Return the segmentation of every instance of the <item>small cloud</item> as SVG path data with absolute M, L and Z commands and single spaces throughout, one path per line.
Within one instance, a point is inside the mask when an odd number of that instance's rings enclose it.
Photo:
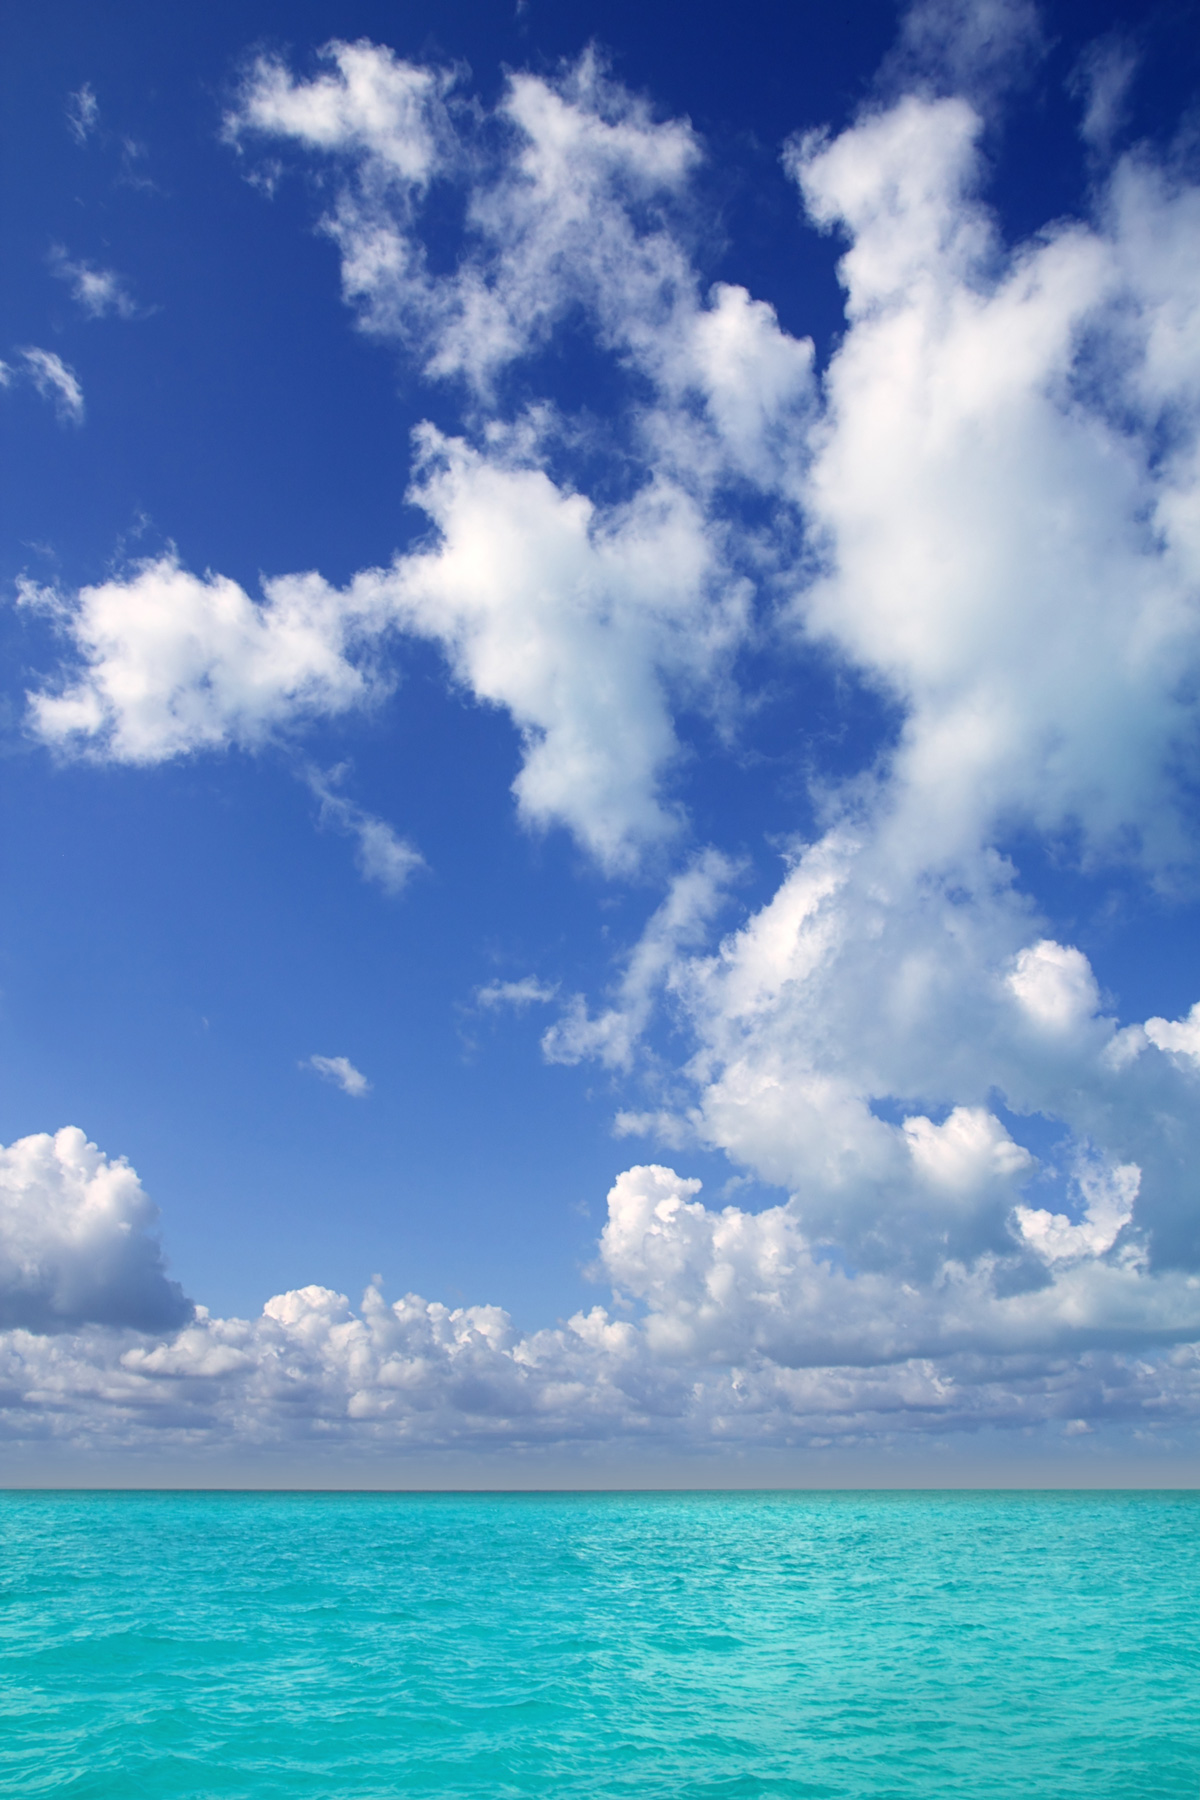
M 497 981 L 475 989 L 475 999 L 478 1006 L 486 1008 L 496 1008 L 508 1006 L 521 1010 L 532 1004 L 546 1004 L 554 1000 L 558 991 L 557 984 L 549 985 L 530 976 L 514 981 Z
M 76 142 L 82 145 L 96 128 L 98 123 L 99 109 L 97 98 L 90 84 L 85 82 L 80 88 L 69 95 L 66 108 L 67 125 Z
M 323 1078 L 339 1086 L 344 1093 L 354 1098 L 365 1097 L 371 1090 L 371 1083 L 345 1056 L 329 1057 L 314 1054 L 298 1066 L 312 1070 Z
M 1126 119 L 1129 93 L 1138 65 L 1138 57 L 1131 45 L 1119 36 L 1112 35 L 1089 46 L 1077 64 L 1068 83 L 1069 92 L 1084 105 L 1079 134 L 1093 150 L 1106 154 Z
M 62 246 L 55 246 L 50 253 L 50 265 L 56 277 L 68 283 L 75 301 L 90 318 L 99 318 L 112 315 L 125 319 L 136 318 L 138 309 L 123 276 L 113 270 L 97 268 L 85 261 L 73 262 Z
M 612 1125 L 612 1133 L 616 1138 L 635 1137 L 650 1138 L 672 1149 L 681 1149 L 689 1146 L 694 1140 L 695 1134 L 686 1120 L 665 1110 L 638 1112 L 622 1109 L 615 1114 Z
M 990 112 L 1007 91 L 1023 87 L 1047 50 L 1047 39 L 1036 0 L 914 0 L 902 14 L 899 40 L 882 67 L 885 88 L 899 86 L 961 94 L 970 98 L 977 107 Z
M 305 773 L 306 782 L 320 803 L 319 826 L 335 828 L 357 840 L 356 864 L 364 878 L 375 882 L 390 894 L 398 896 L 414 873 L 427 866 L 421 852 L 408 840 L 400 836 L 390 824 L 360 808 L 335 790 L 345 772 L 346 765 L 340 765 L 326 774 L 311 768 Z
M 83 391 L 75 374 L 56 354 L 36 347 L 27 347 L 20 352 L 26 375 L 43 397 L 53 401 L 60 422 L 78 424 L 83 422 L 85 411 Z
M 126 137 L 121 140 L 121 166 L 119 178 L 120 184 L 143 192 L 156 193 L 161 191 L 155 181 L 142 171 L 148 155 L 146 146 L 133 139 Z

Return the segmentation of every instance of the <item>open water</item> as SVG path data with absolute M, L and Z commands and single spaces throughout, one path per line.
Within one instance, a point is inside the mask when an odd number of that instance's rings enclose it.
M 114 1800 L 356 1800 L 366 1796 L 563 1800 L 798 1800 L 798 1796 L 1130 1800 L 1200 1800 L 1200 1496 L 1189 1494 L 843 1494 L 417 1495 L 10 1493 L 0 1495 L 0 1792 Z

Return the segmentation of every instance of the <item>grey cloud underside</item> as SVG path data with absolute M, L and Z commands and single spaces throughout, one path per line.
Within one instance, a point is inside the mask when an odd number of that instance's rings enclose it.
M 1059 1242 L 1040 1241 L 1042 1255 L 1064 1264 L 1055 1282 L 998 1299 L 987 1266 L 949 1266 L 924 1289 L 883 1276 L 850 1277 L 813 1252 L 794 1208 L 709 1210 L 696 1197 L 700 1185 L 656 1164 L 629 1169 L 612 1188 L 596 1273 L 613 1284 L 615 1298 L 550 1329 L 521 1334 L 497 1305 L 449 1308 L 411 1294 L 389 1305 L 373 1285 L 356 1312 L 339 1293 L 315 1285 L 274 1297 L 257 1320 L 212 1319 L 202 1307 L 188 1316 L 160 1272 L 157 1305 L 176 1304 L 174 1320 L 138 1315 L 111 1269 L 109 1304 L 95 1304 L 105 1256 L 125 1220 L 147 1222 L 152 1212 L 132 1172 L 69 1131 L 16 1144 L 4 1156 L 24 1197 L 26 1261 L 64 1234 L 49 1204 L 69 1176 L 68 1228 L 89 1216 L 93 1286 L 72 1321 L 8 1319 L 0 1338 L 0 1433 L 12 1443 L 66 1443 L 190 1452 L 323 1444 L 366 1455 L 418 1448 L 627 1443 L 682 1448 L 918 1437 L 1015 1426 L 1081 1431 L 1094 1422 L 1159 1436 L 1195 1423 L 1200 1354 L 1187 1340 L 1200 1334 L 1200 1282 L 1185 1276 L 1147 1277 L 1120 1238 L 1123 1208 L 1091 1190 L 1091 1245 L 1071 1241 L 1068 1221 L 1051 1222 Z
M 40 1134 L 0 1149 L 0 1332 L 19 1328 L 38 1333 L 68 1332 L 87 1324 L 152 1331 L 176 1328 L 193 1317 L 193 1305 L 166 1272 L 162 1248 L 153 1230 L 158 1211 L 142 1189 L 134 1171 L 122 1159 L 109 1160 L 75 1128 L 65 1128 L 54 1135 Z
M 649 1363 L 640 1347 L 597 1350 L 569 1329 L 498 1347 L 489 1321 L 409 1298 L 388 1309 L 369 1298 L 357 1315 L 324 1289 L 291 1297 L 299 1319 L 202 1323 L 161 1347 L 97 1330 L 67 1339 L 8 1334 L 0 1342 L 0 1436 L 12 1445 L 56 1443 L 186 1454 L 294 1448 L 355 1458 L 424 1449 L 623 1445 L 668 1450 L 916 1442 L 984 1430 L 1037 1429 L 1053 1441 L 1092 1429 L 1114 1428 L 1148 1450 L 1190 1442 L 1200 1401 L 1200 1368 L 1191 1345 L 1153 1356 L 1097 1351 L 1034 1360 L 963 1355 L 879 1365 L 788 1369 L 759 1356 L 728 1369 Z
M 269 739 L 375 702 L 406 634 L 440 644 L 453 681 L 511 716 L 522 758 L 513 793 L 528 825 L 566 827 L 611 875 L 667 868 L 664 897 L 609 996 L 566 996 L 542 1043 L 554 1061 L 597 1060 L 637 1089 L 618 1126 L 674 1148 L 711 1147 L 790 1197 L 759 1215 L 705 1208 L 672 1173 L 660 1192 L 629 1170 L 601 1244 L 602 1268 L 636 1314 L 517 1340 L 496 1314 L 416 1309 L 356 1322 L 322 1289 L 253 1325 L 204 1321 L 155 1363 L 119 1363 L 133 1394 L 185 1393 L 269 1421 L 268 1375 L 300 1356 L 291 1392 L 369 1430 L 460 1430 L 463 1419 L 590 1420 L 606 1432 L 665 1417 L 713 1432 L 829 1405 L 932 1420 L 1120 1407 L 1183 1417 L 1192 1405 L 1192 1351 L 1164 1349 L 1200 1334 L 1197 1016 L 1123 1023 L 1107 1011 L 1088 960 L 1042 915 L 998 844 L 1017 827 L 1165 892 L 1194 890 L 1197 851 L 1190 798 L 1200 657 L 1200 189 L 1141 148 L 1099 172 L 1093 211 L 1009 246 L 983 203 L 982 115 L 1037 49 L 1028 8 L 989 2 L 916 8 L 892 75 L 900 87 L 837 136 L 798 138 L 785 155 L 810 226 L 840 234 L 846 329 L 827 369 L 742 287 L 704 288 L 685 223 L 703 147 L 686 122 L 660 120 L 588 56 L 554 80 L 517 73 L 483 125 L 449 77 L 366 43 L 331 45 L 309 78 L 269 60 L 253 66 L 226 129 L 234 142 L 320 161 L 335 197 L 325 220 L 357 321 L 463 399 L 459 433 L 420 428 L 412 496 L 435 528 L 432 539 L 336 589 L 314 573 L 268 580 L 262 600 L 161 558 L 72 597 L 29 595 L 57 610 L 75 662 L 30 701 L 32 728 L 62 751 L 135 764 Z M 775 895 L 717 944 L 713 933 L 738 871 L 717 847 L 696 849 L 671 786 L 682 707 L 737 717 L 737 652 L 766 641 L 782 660 L 818 652 L 890 699 L 902 721 L 895 742 L 864 775 L 816 785 L 816 841 L 791 845 Z M 572 480 L 571 423 L 548 404 L 505 410 L 505 371 L 536 359 L 566 316 L 584 319 L 624 401 L 630 448 L 607 470 L 622 501 L 595 500 Z M 400 884 L 417 853 L 317 777 L 322 812 Z M 465 188 L 467 232 L 460 266 L 435 275 L 423 247 L 426 200 L 435 179 Z M 1042 1166 L 1017 1139 L 1030 1116 L 1062 1128 L 1058 1167 Z M 645 1055 L 647 1032 L 667 1014 L 689 1046 L 673 1069 Z M 554 1002 L 554 979 L 538 970 L 479 1003 Z M 189 1387 L 188 1356 L 226 1361 L 225 1387 Z M 745 495 L 771 508 L 771 533 L 745 526 Z M 932 73 L 927 45 L 950 20 L 949 48 Z M 1082 128 L 1099 143 L 1097 73 Z M 385 1350 L 409 1329 L 426 1349 Z

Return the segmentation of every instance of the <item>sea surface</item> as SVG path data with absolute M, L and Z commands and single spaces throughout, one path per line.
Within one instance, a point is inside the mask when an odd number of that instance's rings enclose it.
M 389 1495 L 385 1494 L 0 1493 L 0 1793 L 126 1800 L 402 1796 L 672 1800 L 871 1796 L 1200 1800 L 1200 1496 L 1191 1494 L 773 1493 L 748 1494 Z

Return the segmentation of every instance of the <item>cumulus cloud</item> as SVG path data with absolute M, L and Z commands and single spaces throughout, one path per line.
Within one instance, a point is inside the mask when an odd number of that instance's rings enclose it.
M 53 1135 L 35 1134 L 0 1148 L 0 1331 L 62 1332 L 89 1323 L 151 1331 L 169 1329 L 187 1321 L 193 1310 L 178 1284 L 167 1277 L 161 1246 L 153 1232 L 159 1214 L 124 1158 L 109 1159 L 75 1127 L 65 1127 Z
M 301 1067 L 310 1068 L 324 1079 L 336 1085 L 350 1097 L 359 1098 L 364 1097 L 371 1091 L 371 1082 L 344 1056 L 330 1057 L 314 1054 Z
M 328 70 L 309 81 L 298 81 L 278 63 L 260 61 L 251 68 L 225 130 L 235 142 L 262 136 L 335 157 L 347 174 L 325 226 L 341 250 L 344 293 L 367 329 L 408 342 L 424 354 L 430 373 L 462 376 L 484 392 L 498 368 L 542 341 L 575 300 L 602 307 L 607 328 L 623 345 L 640 332 L 648 303 L 666 304 L 673 279 L 690 274 L 668 233 L 634 226 L 630 202 L 650 202 L 679 189 L 699 151 L 686 123 L 654 120 L 647 106 L 608 80 L 599 57 L 590 51 L 557 82 L 521 73 L 512 75 L 493 122 L 505 139 L 500 164 L 489 168 L 478 112 L 446 105 L 453 82 L 446 74 L 406 63 L 380 45 L 333 43 L 322 54 Z M 430 274 L 420 231 L 419 207 L 433 176 L 458 174 L 473 177 L 469 211 L 470 247 L 461 267 L 445 278 Z
M 37 347 L 28 347 L 20 350 L 20 372 L 44 398 L 50 400 L 61 423 L 79 425 L 84 421 L 85 407 L 83 391 L 76 375 L 57 354 Z
M 73 299 L 89 317 L 98 318 L 112 315 L 128 320 L 138 316 L 138 308 L 124 277 L 113 270 L 96 267 L 85 261 L 72 261 L 61 246 L 56 246 L 51 255 L 50 262 L 53 273 L 70 286 Z
M 1035 1282 L 1012 1238 L 1013 1184 L 1029 1161 L 994 1118 L 994 1103 L 1063 1122 L 1078 1147 L 1097 1143 L 1121 1177 L 1154 1266 L 1199 1267 L 1190 1171 L 1197 1148 L 1185 1026 L 1147 1025 L 1140 1041 L 1167 1053 L 1149 1061 L 1109 1016 L 1083 952 L 1038 933 L 1035 910 L 997 844 L 1016 822 L 1048 836 L 1074 834 L 1085 858 L 1135 860 L 1156 880 L 1195 858 L 1177 754 L 1196 731 L 1189 676 L 1200 647 L 1194 598 L 1199 543 L 1190 524 L 1197 482 L 1197 293 L 1177 257 L 1200 200 L 1135 159 L 1120 166 L 1098 224 L 1065 223 L 1006 253 L 976 198 L 978 115 L 962 100 L 908 96 L 830 140 L 795 146 L 791 164 L 813 220 L 844 231 L 848 329 L 827 370 L 825 430 L 806 476 L 807 510 L 822 543 L 826 569 L 795 601 L 796 620 L 897 696 L 905 722 L 869 786 L 827 791 L 828 833 L 797 852 L 775 898 L 712 955 L 680 959 L 668 978 L 695 1031 L 690 1131 L 789 1191 L 807 1232 L 838 1245 L 859 1268 L 911 1268 L 931 1280 L 951 1260 L 999 1259 L 997 1281 Z M 1032 1208 L 1024 1247 L 1098 1240 L 1107 1230 L 1087 1209 L 1063 1239 L 1056 1209 Z M 982 1174 L 951 1203 L 939 1171 L 963 1166 L 974 1144 Z M 1114 390 L 1131 399 L 1119 422 L 1112 415 Z M 1169 407 L 1171 453 L 1157 454 Z
M 450 75 L 403 62 L 378 45 L 333 43 L 308 81 L 268 58 L 249 67 L 226 133 L 237 145 L 285 144 L 332 161 L 338 198 L 325 223 L 341 249 L 345 293 L 367 327 L 418 354 L 431 377 L 463 381 L 483 405 L 501 368 L 538 350 L 573 308 L 586 310 L 604 353 L 614 357 L 635 437 L 624 499 L 598 501 L 547 467 L 571 433 L 545 405 L 508 421 L 474 419 L 473 441 L 420 428 L 412 499 L 430 517 L 432 542 L 336 592 L 309 575 L 271 585 L 303 585 L 335 660 L 342 620 L 360 644 L 395 627 L 439 643 L 454 675 L 480 702 L 505 708 L 521 737 L 522 765 L 513 786 L 521 816 L 534 828 L 565 824 L 610 873 L 630 871 L 647 852 L 680 836 L 684 820 L 668 789 L 680 756 L 673 715 L 680 704 L 718 709 L 730 699 L 729 662 L 750 628 L 749 544 L 732 544 L 721 482 L 749 477 L 783 491 L 790 431 L 815 403 L 811 345 L 784 334 L 771 308 L 727 283 L 704 295 L 685 246 L 684 192 L 702 151 L 686 122 L 656 119 L 648 105 L 612 82 L 593 53 L 552 79 L 514 74 L 492 121 L 455 98 Z M 248 709 L 226 673 L 225 639 L 281 643 L 269 610 L 233 602 L 229 584 L 160 563 L 81 594 L 62 614 L 86 677 L 34 702 L 34 726 L 66 748 L 138 760 L 263 736 L 270 727 L 342 704 L 341 686 L 305 669 Z M 434 177 L 466 184 L 468 239 L 458 267 L 433 276 L 426 265 L 423 204 Z M 149 732 L 130 717 L 133 665 L 173 720 Z M 156 611 L 157 681 L 149 676 L 143 626 L 152 590 L 173 596 Z M 657 400 L 647 409 L 637 397 L 648 380 Z
M 554 80 L 514 74 L 492 122 L 503 150 L 493 155 L 476 111 L 451 106 L 449 79 L 405 64 L 375 45 L 330 45 L 327 71 L 304 83 L 274 63 L 253 66 L 227 129 L 239 142 L 266 137 L 330 157 L 343 174 L 337 204 L 324 223 L 341 250 L 344 292 L 366 328 L 417 353 L 431 377 L 461 381 L 486 405 L 502 368 L 537 351 L 573 307 L 587 311 L 602 350 L 652 383 L 660 399 L 640 421 L 633 497 L 603 505 L 547 472 L 561 424 L 549 408 L 485 429 L 481 444 L 422 429 L 413 498 L 437 528 L 436 544 L 360 580 L 389 595 L 403 627 L 442 644 L 454 673 L 480 701 L 505 707 L 522 737 L 525 757 L 513 791 L 531 825 L 566 824 L 611 872 L 630 869 L 647 847 L 679 834 L 680 813 L 662 791 L 679 753 L 671 713 L 680 698 L 711 699 L 747 626 L 748 587 L 725 553 L 725 526 L 707 507 L 715 480 L 736 470 L 778 485 L 788 421 L 812 407 L 812 346 L 783 334 L 771 308 L 727 284 L 702 297 L 673 213 L 701 151 L 685 122 L 655 120 L 647 104 L 613 83 L 593 53 Z M 434 174 L 468 182 L 468 244 L 456 270 L 429 274 L 420 204 Z
M 430 520 L 430 538 L 335 590 L 315 574 L 267 582 L 261 604 L 219 576 L 195 577 L 167 559 L 55 604 L 77 667 L 31 701 L 34 728 L 57 746 L 134 762 L 244 742 L 371 700 L 391 633 L 439 644 L 455 682 L 512 719 L 522 755 L 513 793 L 530 826 L 566 826 L 611 875 L 674 864 L 663 900 L 604 1001 L 575 997 L 543 1038 L 545 1055 L 658 1079 L 649 1107 L 622 1107 L 618 1129 L 718 1151 L 787 1197 L 761 1212 L 708 1209 L 670 1169 L 629 1170 L 611 1197 L 600 1265 L 639 1316 L 593 1314 L 554 1337 L 509 1338 L 497 1315 L 411 1313 L 442 1388 L 489 1395 L 489 1419 L 576 1390 L 582 1406 L 689 1408 L 699 1367 L 705 1407 L 816 1407 L 835 1392 L 850 1415 L 895 1395 L 959 1416 L 1019 1418 L 1069 1391 L 1070 1419 L 1089 1417 L 1084 1361 L 1197 1335 L 1198 1018 L 1120 1022 L 1084 953 L 1025 890 L 1010 848 L 1027 834 L 1090 871 L 1118 864 L 1152 891 L 1196 880 L 1192 774 L 1200 671 L 1200 291 L 1195 280 L 1200 188 L 1143 149 L 1116 161 L 1088 212 L 1007 244 L 982 198 L 988 112 L 1038 50 L 1037 19 L 1022 4 L 937 4 L 911 12 L 885 94 L 839 133 L 799 137 L 784 154 L 809 226 L 839 236 L 846 325 L 823 372 L 765 304 L 731 283 L 707 291 L 692 261 L 687 213 L 702 146 L 688 123 L 660 119 L 589 56 L 554 77 L 513 74 L 493 115 L 459 100 L 453 79 L 368 44 L 332 44 L 309 80 L 270 60 L 252 65 L 227 128 L 236 143 L 320 160 L 345 294 L 359 321 L 463 401 L 461 432 L 420 428 L 412 497 Z M 697 855 L 673 788 L 683 710 L 736 711 L 738 650 L 757 641 L 782 660 L 817 655 L 889 703 L 898 726 L 865 773 L 813 784 L 817 824 L 787 847 L 775 893 L 713 946 L 732 863 L 717 847 Z M 539 356 L 568 317 L 606 361 L 621 442 L 587 438 L 609 479 L 588 489 L 579 426 L 547 404 L 505 410 L 504 376 L 517 362 L 535 383 Z M 235 1340 L 257 1370 L 262 1345 L 375 1342 L 339 1297 L 308 1289 Z M 1110 1361 L 1096 1380 L 1168 1408 L 1192 1393 L 1193 1361 L 1158 1355 L 1146 1368 Z M 437 180 L 460 183 L 466 218 L 462 255 L 448 272 L 426 257 L 427 201 Z M 666 1083 L 643 1046 L 665 1006 L 688 1046 Z M 1034 1119 L 1060 1133 L 1062 1151 L 1041 1160 L 1024 1140 Z M 1041 1358 L 1018 1400 L 1009 1358 Z M 351 1375 L 311 1375 L 341 1406 Z M 356 1405 L 388 1412 L 372 1372 Z M 1059 1388 L 1051 1358 L 1076 1358 Z
M 696 599 L 718 577 L 702 520 L 687 496 L 671 486 L 651 486 L 626 505 L 600 511 L 582 495 L 566 492 L 518 456 L 482 455 L 460 440 L 444 440 L 430 429 L 422 435 L 421 475 L 412 496 L 439 528 L 435 545 L 398 558 L 390 570 L 363 572 L 353 586 L 370 608 L 389 609 L 407 629 L 443 645 L 454 673 L 480 701 L 506 707 L 523 738 L 523 765 L 513 785 L 520 812 L 531 825 L 567 824 L 603 864 L 616 871 L 631 866 L 640 848 L 677 831 L 680 820 L 656 791 L 677 752 L 665 673 L 700 669 L 737 626 L 718 596 L 698 621 Z M 698 623 L 708 639 L 688 633 Z
M 276 730 L 307 717 L 335 714 L 373 702 L 387 688 L 369 653 L 379 625 L 313 575 L 290 576 L 266 582 L 263 602 L 255 602 L 236 583 L 217 575 L 195 576 L 168 555 L 138 563 L 131 573 L 84 589 L 68 603 L 53 593 L 26 586 L 25 603 L 44 607 L 58 620 L 80 665 L 55 689 L 33 693 L 29 700 L 31 726 L 44 741 L 61 749 L 122 762 L 148 764 L 202 750 L 260 746 Z
M 1107 1169 L 1080 1158 L 1075 1171 L 1075 1184 L 1082 1202 L 1082 1216 L 1077 1223 L 1065 1215 L 1019 1205 L 1014 1215 L 1020 1232 L 1050 1264 L 1087 1256 L 1102 1256 L 1110 1250 L 1132 1218 L 1142 1173 L 1134 1163 Z
M 1195 1348 L 1170 1343 L 1200 1329 L 1200 1287 L 1182 1277 L 1160 1277 L 1151 1298 L 1132 1267 L 1091 1242 L 1058 1258 L 1053 1285 L 999 1299 L 976 1270 L 953 1269 L 938 1296 L 848 1272 L 814 1256 L 792 1208 L 708 1210 L 698 1198 L 700 1183 L 661 1165 L 629 1168 L 612 1187 L 597 1272 L 615 1285 L 615 1309 L 597 1304 L 554 1327 L 522 1333 L 494 1303 L 451 1307 L 410 1293 L 389 1304 L 375 1280 L 357 1310 L 336 1290 L 314 1284 L 272 1297 L 257 1319 L 213 1319 L 203 1307 L 168 1326 L 126 1319 L 47 1337 L 40 1322 L 0 1331 L 0 1433 L 9 1443 L 70 1441 L 189 1454 L 296 1447 L 357 1456 L 449 1447 L 624 1445 L 677 1450 L 927 1439 L 988 1426 L 1085 1430 L 1111 1425 L 1147 1438 L 1193 1425 L 1200 1400 L 1200 1365 Z

